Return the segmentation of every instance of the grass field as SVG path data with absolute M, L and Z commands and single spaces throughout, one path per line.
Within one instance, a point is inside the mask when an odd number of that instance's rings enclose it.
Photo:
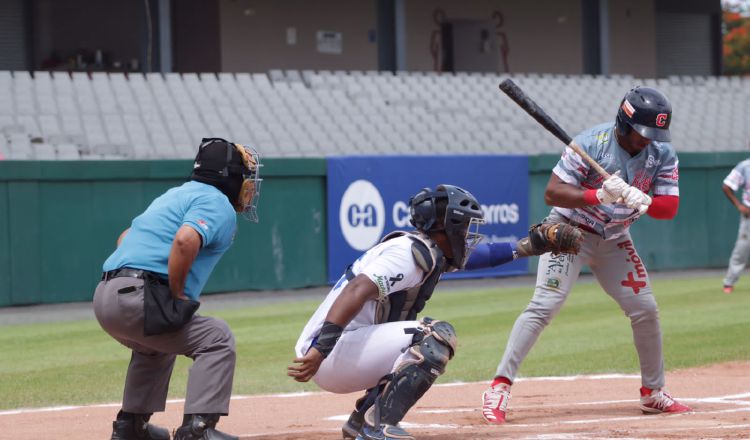
M 109 402 L 119 402 L 130 352 L 105 334 L 94 320 L 20 325 L 0 327 L 0 409 Z M 732 295 L 721 294 L 719 277 L 655 280 L 653 284 L 660 307 L 667 370 L 727 361 L 750 359 L 750 344 L 746 343 L 750 330 L 750 289 L 741 283 Z M 523 376 L 558 375 L 617 372 L 636 373 L 638 366 L 628 321 L 614 302 L 594 283 L 579 283 L 560 314 L 543 334 L 520 370 Z M 531 296 L 532 287 L 445 291 L 437 291 L 425 310 L 427 315 L 449 321 L 455 325 L 459 338 L 459 351 L 440 382 L 489 380 L 493 376 L 512 324 Z M 209 313 L 227 321 L 236 335 L 238 356 L 233 394 L 245 394 L 315 390 L 315 385 L 296 383 L 285 375 L 286 367 L 292 358 L 295 339 L 319 302 L 301 302 L 239 308 Z M 183 397 L 190 360 L 181 357 L 175 367 L 169 397 Z

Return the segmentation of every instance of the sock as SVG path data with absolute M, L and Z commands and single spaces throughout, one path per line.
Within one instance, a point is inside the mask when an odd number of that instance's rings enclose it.
M 512 385 L 512 382 L 507 378 L 500 376 L 496 377 L 495 377 L 491 384 L 492 387 L 502 383 L 503 384 Z

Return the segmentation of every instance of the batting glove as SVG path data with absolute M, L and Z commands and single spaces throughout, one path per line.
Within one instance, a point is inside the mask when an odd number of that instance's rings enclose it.
M 641 215 L 645 213 L 652 202 L 652 198 L 637 188 L 630 186 L 628 186 L 622 193 L 623 202 L 631 209 L 637 209 Z
M 604 180 L 601 188 L 596 191 L 596 196 L 601 204 L 609 204 L 617 202 L 622 196 L 623 191 L 630 186 L 619 176 L 619 170 L 608 178 Z

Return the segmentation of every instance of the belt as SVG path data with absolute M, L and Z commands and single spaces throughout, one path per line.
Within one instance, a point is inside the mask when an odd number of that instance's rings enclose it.
M 145 279 L 148 274 L 152 275 L 158 280 L 164 283 L 168 283 L 162 277 L 152 272 L 144 270 L 139 269 L 125 268 L 121 268 L 106 272 L 103 272 L 101 280 L 103 281 L 107 281 L 114 278 L 121 277 L 129 277 L 141 279 Z
M 599 233 L 592 228 L 584 224 L 573 222 L 571 224 L 586 232 L 591 233 L 596 235 L 600 235 Z
M 579 222 L 572 221 L 568 218 L 564 216 L 560 216 L 564 219 L 571 225 L 589 233 L 596 234 L 594 235 L 600 236 L 600 235 L 597 231 L 585 224 L 577 223 Z

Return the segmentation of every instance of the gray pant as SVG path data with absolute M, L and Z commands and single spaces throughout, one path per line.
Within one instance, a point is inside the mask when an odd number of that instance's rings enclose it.
M 654 389 L 663 387 L 665 383 L 661 333 L 657 306 L 646 270 L 635 249 L 629 235 L 613 240 L 605 240 L 596 234 L 584 232 L 584 241 L 578 256 L 562 254 L 556 257 L 549 253 L 540 256 L 535 291 L 530 303 L 517 319 L 512 330 L 502 359 L 495 374 L 514 380 L 521 364 L 543 330 L 561 309 L 579 275 L 582 265 L 588 264 L 601 286 L 618 304 L 630 321 L 635 345 L 639 357 L 643 386 Z
M 736 283 L 746 266 L 750 252 L 750 219 L 743 215 L 740 215 L 740 220 L 736 242 L 730 258 L 728 269 L 722 284 L 728 286 L 732 286 Z
M 193 359 L 194 363 L 189 373 L 186 400 L 184 407 L 185 414 L 228 414 L 236 358 L 234 336 L 225 322 L 215 318 L 196 315 L 180 330 L 166 334 L 146 337 L 143 333 L 143 280 L 130 277 L 119 277 L 98 284 L 94 297 L 94 312 L 102 328 L 115 339 L 133 351 L 127 374 L 122 407 L 123 411 L 138 414 L 164 411 L 170 379 L 176 355 L 184 355 Z M 133 292 L 120 294 L 117 290 L 132 287 L 137 289 Z

